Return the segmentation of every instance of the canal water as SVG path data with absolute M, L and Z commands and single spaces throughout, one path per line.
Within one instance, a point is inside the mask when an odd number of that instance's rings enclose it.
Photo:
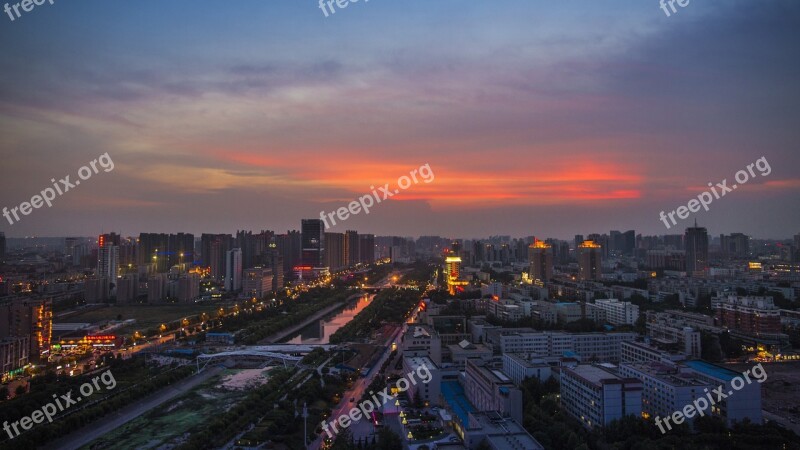
M 343 326 L 349 322 L 369 304 L 375 295 L 361 297 L 339 310 L 335 310 L 328 315 L 319 320 L 312 323 L 300 330 L 300 333 L 283 342 L 291 344 L 328 344 L 330 336 Z

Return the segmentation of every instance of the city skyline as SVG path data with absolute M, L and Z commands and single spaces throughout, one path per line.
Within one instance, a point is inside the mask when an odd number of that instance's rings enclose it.
M 728 179 L 750 162 L 765 156 L 773 171 L 757 178 L 690 217 L 716 233 L 743 232 L 762 239 L 792 236 L 799 221 L 796 137 L 799 62 L 792 56 L 791 38 L 800 7 L 793 2 L 699 2 L 667 18 L 658 5 L 609 2 L 579 6 L 512 1 L 499 5 L 373 1 L 325 17 L 314 2 L 288 2 L 226 9 L 204 2 L 175 1 L 166 6 L 152 1 L 133 5 L 55 3 L 0 26 L 0 38 L 15 43 L 0 62 L 5 83 L 0 84 L 2 206 L 15 207 L 66 175 L 107 151 L 117 167 L 97 176 L 12 225 L 0 220 L 6 236 L 93 234 L 102 230 L 144 231 L 294 228 L 297 221 L 342 206 L 426 163 L 437 173 L 434 182 L 416 185 L 332 230 L 361 229 L 387 235 L 570 235 L 591 230 L 634 229 L 646 235 L 665 233 L 659 212 L 673 210 L 707 189 L 706 184 Z

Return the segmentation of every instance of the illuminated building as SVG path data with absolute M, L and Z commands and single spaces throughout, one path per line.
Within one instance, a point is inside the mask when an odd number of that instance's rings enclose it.
M 445 280 L 450 294 L 455 294 L 456 288 L 459 286 L 464 286 L 468 284 L 467 282 L 460 279 L 460 268 L 462 260 L 457 256 L 445 256 Z
M 529 275 L 531 279 L 534 283 L 539 282 L 545 282 L 550 280 L 553 275 L 553 250 L 551 245 L 541 241 L 537 241 L 528 248 L 529 255 L 530 267 Z
M 260 299 L 271 292 L 273 284 L 273 276 L 270 269 L 266 269 L 259 267 L 249 269 L 244 270 L 243 282 L 242 280 L 244 294 L 253 298 Z
M 23 375 L 24 367 L 29 364 L 30 347 L 30 338 L 27 336 L 17 336 L 0 339 L 0 376 L 2 376 L 2 383 L 6 383 L 18 375 Z
M 0 339 L 11 337 L 29 337 L 31 359 L 38 360 L 44 357 L 49 353 L 52 335 L 52 303 L 50 299 L 29 299 L 14 299 L 7 303 L 0 305 Z
M 108 235 L 100 235 L 98 241 L 98 245 L 97 278 L 106 278 L 111 283 L 115 285 L 119 269 L 119 246 L 115 244 L 113 239 L 108 239 Z M 110 294 L 114 295 L 115 288 Z
M 602 269 L 601 265 L 602 257 L 602 246 L 588 239 L 578 246 L 578 261 L 580 269 L 579 276 L 581 280 L 599 280 L 601 277 Z
M 325 238 L 325 226 L 323 221 L 319 219 L 303 219 L 301 222 L 301 262 L 299 276 L 303 279 L 310 279 L 321 275 L 327 272 L 327 266 L 325 266 L 325 253 L 326 249 Z
M 357 231 L 347 230 L 344 235 L 344 242 L 345 264 L 348 266 L 354 266 L 360 262 L 360 245 L 359 247 L 360 241 Z

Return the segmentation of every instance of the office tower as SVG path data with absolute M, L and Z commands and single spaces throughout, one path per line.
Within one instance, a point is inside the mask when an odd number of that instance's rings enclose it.
M 686 271 L 689 276 L 694 276 L 706 269 L 708 264 L 708 236 L 706 228 L 698 227 L 695 222 L 695 226 L 686 229 L 685 234 L 684 244 L 686 252 Z
M 618 255 L 622 254 L 623 241 L 621 232 L 616 230 L 612 230 L 609 232 L 608 249 L 611 254 Z M 592 239 L 591 235 L 588 239 Z
M 263 263 L 265 257 L 272 247 L 270 247 L 274 242 L 274 232 L 267 230 L 262 230 L 261 232 L 253 237 L 255 252 L 254 257 L 255 267 Z
M 375 236 L 372 234 L 359 234 L 359 248 L 360 254 L 359 261 L 364 264 L 370 264 L 375 262 Z
M 460 275 L 461 258 L 450 252 L 445 258 L 445 281 L 451 295 L 455 294 L 458 286 L 462 286 L 466 284 L 461 280 Z
M 360 252 L 359 251 L 359 236 L 357 231 L 351 230 L 347 230 L 344 237 L 345 241 L 344 243 L 345 249 L 345 261 L 347 266 L 353 266 L 359 263 Z
M 0 258 L 1 258 L 5 257 L 6 253 L 6 238 L 4 233 L 0 231 Z
M 530 277 L 533 281 L 546 282 L 550 280 L 553 276 L 553 262 L 554 258 L 553 249 L 551 245 L 541 241 L 537 241 L 529 247 Z
M 0 340 L 12 337 L 28 337 L 30 347 L 29 352 L 31 359 L 38 361 L 41 360 L 45 361 L 49 353 L 52 335 L 52 299 L 26 299 L 15 299 L 0 305 Z
M 241 249 L 235 248 L 228 251 L 226 255 L 225 274 L 225 289 L 230 292 L 233 292 L 241 290 L 242 280 L 242 254 Z
M 276 248 L 283 259 L 284 271 L 286 273 L 292 272 L 294 267 L 301 264 L 302 250 L 302 241 L 301 234 L 298 230 L 287 231 L 287 234 L 276 235 L 275 240 Z
M 593 241 L 587 240 L 578 246 L 578 261 L 580 269 L 579 276 L 581 280 L 598 280 L 601 278 L 602 268 L 601 264 L 602 260 L 602 247 Z
M 346 254 L 345 243 L 345 234 L 341 233 L 331 233 L 325 232 L 325 250 L 323 267 L 329 267 L 331 271 L 339 270 L 347 266 L 345 255 Z
M 723 258 L 746 258 L 749 254 L 749 236 L 739 233 L 733 233 L 727 236 L 723 234 L 720 237 L 720 241 L 721 251 Z
M 319 219 L 302 219 L 301 224 L 302 254 L 302 265 L 314 268 L 319 268 L 324 267 L 324 253 L 325 249 L 324 228 L 324 223 Z
M 636 235 L 635 230 L 628 230 L 622 234 L 622 254 L 630 256 L 634 255 L 636 247 Z

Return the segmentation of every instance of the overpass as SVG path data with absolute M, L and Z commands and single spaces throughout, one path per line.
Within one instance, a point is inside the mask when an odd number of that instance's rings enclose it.
M 216 360 L 225 360 L 262 361 L 272 361 L 281 360 L 287 367 L 287 362 L 296 365 L 302 360 L 302 357 L 289 355 L 282 353 L 251 349 L 237 350 L 211 354 L 202 354 L 198 355 L 196 360 L 198 373 L 202 372 L 208 364 Z M 201 368 L 201 361 L 203 364 Z

